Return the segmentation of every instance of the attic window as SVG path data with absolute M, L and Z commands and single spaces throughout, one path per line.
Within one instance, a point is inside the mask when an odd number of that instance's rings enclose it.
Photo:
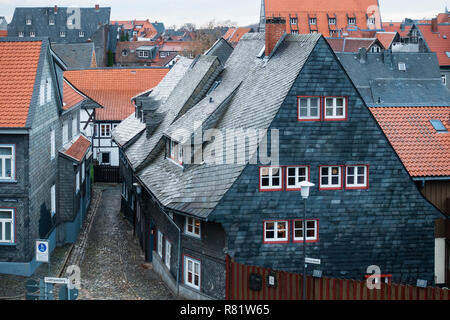
M 81 38 L 85 36 L 85 35 L 84 31 L 80 31 L 79 33 L 79 37 Z
M 329 18 L 328 21 L 330 25 L 335 25 L 336 23 L 336 18 Z
M 449 59 L 450 57 L 450 51 L 446 51 L 446 54 Z
M 448 132 L 447 128 L 444 125 L 441 120 L 430 120 L 430 122 L 434 128 L 438 133 L 446 133 Z
M 263 58 L 265 55 L 265 45 L 264 45 L 261 50 L 257 56 L 257 58 Z
M 368 25 L 374 25 L 375 23 L 375 18 L 368 18 Z
M 128 55 L 128 51 L 125 49 L 123 50 L 122 51 L 122 56 L 127 56 Z
M 309 21 L 310 25 L 316 25 L 317 21 L 317 19 L 315 18 L 310 18 Z
M 30 19 L 26 19 L 26 25 L 32 25 L 32 20 Z
M 55 20 L 54 19 L 50 19 L 49 21 L 49 25 L 55 25 Z
M 35 32 L 31 31 L 30 33 L 30 37 L 35 37 Z
M 356 23 L 356 18 L 348 18 L 348 24 L 351 25 L 355 25 Z
M 399 71 L 406 71 L 406 64 L 403 62 L 399 62 L 398 65 Z
M 167 141 L 167 145 L 166 149 L 167 153 L 166 157 L 172 161 L 179 165 L 183 165 L 183 147 L 177 142 L 173 140 L 169 139 Z
M 24 32 L 19 32 L 18 35 L 18 37 L 24 37 Z
M 297 18 L 290 18 L 290 24 L 295 25 L 297 24 L 298 20 Z
M 60 37 L 65 37 L 66 36 L 65 31 L 61 31 L 60 33 Z

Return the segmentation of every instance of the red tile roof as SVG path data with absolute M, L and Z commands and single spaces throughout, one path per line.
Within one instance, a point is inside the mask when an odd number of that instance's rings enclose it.
M 362 48 L 369 49 L 376 40 L 375 38 L 371 39 L 346 38 L 328 38 L 326 39 L 332 48 L 334 52 L 358 52 L 360 48 Z
M 404 164 L 406 168 L 412 177 L 441 176 L 450 176 L 450 111 L 450 107 L 377 107 L 369 109 L 373 114 Z M 431 124 L 429 120 L 441 120 L 449 132 L 449 133 L 438 133 Z
M 91 144 L 91 143 L 85 136 L 81 135 L 65 152 L 62 153 L 69 157 L 76 160 L 76 161 L 81 162 L 86 154 Z
M 245 28 L 239 27 L 241 28 L 230 28 L 224 36 L 224 39 L 228 41 L 233 44 L 237 44 L 240 40 L 242 37 L 244 35 L 252 30 L 251 28 Z
M 438 25 L 438 33 L 433 33 L 431 29 L 431 25 L 419 25 L 418 26 L 427 44 L 431 51 L 436 53 L 440 66 L 450 66 L 450 57 L 446 53 L 448 51 L 450 55 L 450 25 Z
M 380 42 L 383 46 L 383 47 L 387 49 L 390 48 L 391 45 L 397 34 L 397 32 L 377 32 L 376 35 L 376 37 Z
M 63 85 L 63 104 L 64 102 L 63 110 L 68 110 L 83 101 L 85 98 L 69 85 L 66 80 L 64 80 Z
M 33 41 L 25 42 L 0 42 L 0 127 L 25 127 L 27 119 L 37 71 L 41 49 L 42 41 Z
M 142 92 L 157 86 L 168 72 L 169 68 L 111 68 L 107 69 L 95 69 L 66 71 L 63 76 L 81 92 L 105 108 L 96 110 L 96 119 L 100 121 L 122 121 L 135 111 L 131 98 Z
M 279 16 L 284 17 L 286 21 L 287 32 L 290 32 L 290 15 L 294 17 L 297 15 L 298 19 L 298 33 L 310 33 L 308 17 L 317 17 L 316 30 L 326 36 L 330 36 L 328 20 L 328 16 L 337 18 L 335 29 L 347 29 L 348 25 L 347 17 L 352 17 L 356 18 L 356 25 L 361 29 L 369 29 L 366 15 L 371 7 L 378 7 L 378 0 L 342 0 L 338 1 L 320 0 L 265 0 L 266 17 Z M 381 29 L 381 20 L 379 17 L 376 21 L 376 25 Z M 297 30 L 297 27 L 293 25 L 293 29 Z M 370 10 L 370 15 L 374 12 Z
M 118 25 L 122 25 L 125 30 L 132 30 L 138 32 L 138 37 L 149 38 L 151 38 L 155 37 L 158 33 L 157 31 L 149 20 L 131 20 L 129 21 L 111 21 L 112 26 L 113 25 L 117 23 Z M 141 28 L 137 28 L 136 26 L 141 26 Z

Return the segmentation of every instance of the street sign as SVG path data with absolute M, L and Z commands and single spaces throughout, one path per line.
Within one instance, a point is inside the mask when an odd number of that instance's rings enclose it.
M 314 264 L 320 265 L 321 264 L 321 260 L 319 259 L 309 258 L 305 258 L 305 263 Z
M 45 283 L 60 284 L 68 284 L 69 280 L 66 278 L 59 278 L 49 277 L 45 277 L 44 280 Z
M 31 280 L 27 280 L 26 284 L 26 288 L 28 293 L 34 293 L 38 291 L 39 291 L 40 288 L 39 281 L 34 280 L 30 279 Z
M 39 262 L 44 262 L 48 263 L 49 261 L 49 244 L 48 240 L 36 240 L 36 261 Z

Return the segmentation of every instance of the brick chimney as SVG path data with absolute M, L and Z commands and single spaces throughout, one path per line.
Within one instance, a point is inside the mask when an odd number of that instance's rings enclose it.
M 438 31 L 438 25 L 437 18 L 433 18 L 431 21 L 431 30 L 433 33 L 437 33 Z
M 100 8 L 99 4 L 96 4 L 95 6 L 95 10 L 98 11 Z
M 58 7 L 56 4 L 54 7 L 54 12 L 56 15 L 58 11 Z
M 270 56 L 277 43 L 286 31 L 286 19 L 279 17 L 270 17 L 266 19 L 265 32 L 265 56 Z

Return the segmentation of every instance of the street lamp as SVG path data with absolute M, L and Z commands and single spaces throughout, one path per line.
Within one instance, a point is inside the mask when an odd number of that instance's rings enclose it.
M 307 226 L 306 219 L 306 200 L 308 199 L 310 191 L 310 188 L 315 186 L 316 185 L 308 181 L 302 181 L 300 184 L 301 191 L 301 195 L 304 201 L 304 209 L 303 230 L 303 239 L 304 251 L 303 249 L 304 257 L 304 269 L 302 285 L 303 289 L 303 300 L 306 300 L 306 271 L 307 267 L 306 258 L 306 224 Z

